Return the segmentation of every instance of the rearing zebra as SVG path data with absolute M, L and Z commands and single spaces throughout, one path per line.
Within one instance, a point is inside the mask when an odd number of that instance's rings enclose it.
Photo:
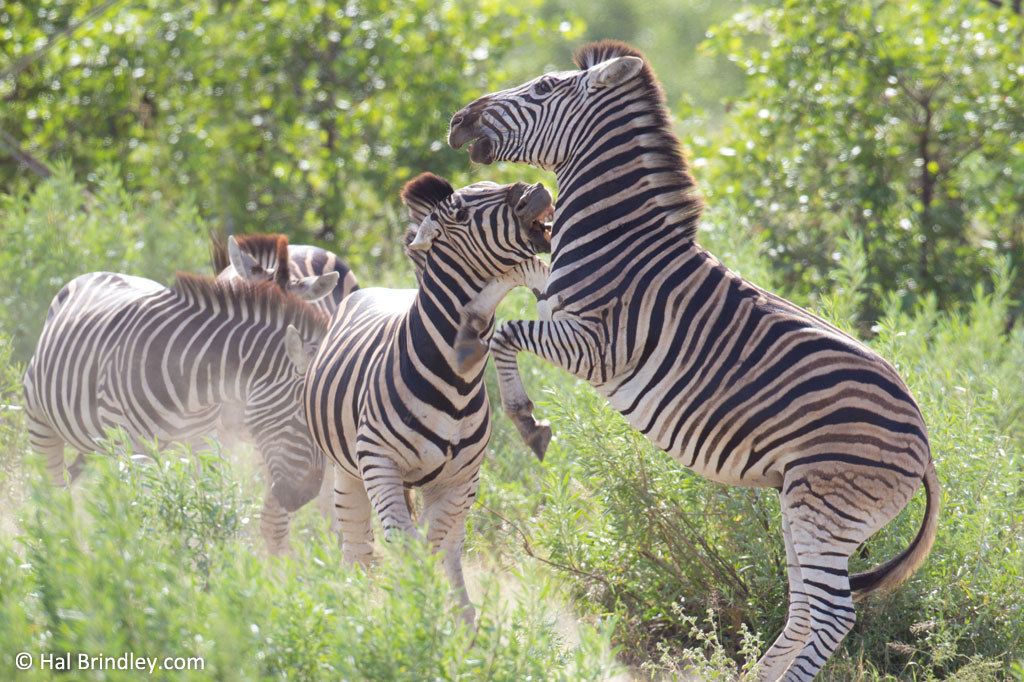
M 384 528 L 416 534 L 404 493 L 407 488 L 420 488 L 424 499 L 421 521 L 434 548 L 446 552 L 444 563 L 454 589 L 460 594 L 466 620 L 474 619 L 462 576 L 461 552 L 465 534 L 464 517 L 476 494 L 480 466 L 492 426 L 483 375 L 485 356 L 458 368 L 454 346 L 461 310 L 483 291 L 491 310 L 475 310 L 490 319 L 501 296 L 491 297 L 493 278 L 544 281 L 548 267 L 532 255 L 548 246 L 538 219 L 551 213 L 551 196 L 541 185 L 478 183 L 454 192 L 448 181 L 426 173 L 407 184 L 401 195 L 417 228 L 408 234 L 407 247 L 417 267 L 419 290 L 363 289 L 346 298 L 332 320 L 327 336 L 306 372 L 305 405 L 309 428 L 317 444 L 336 461 L 336 493 L 345 562 L 368 562 L 372 554 L 371 505 L 377 512 Z
M 741 279 L 694 242 L 701 205 L 671 126 L 658 82 L 640 53 L 623 44 L 609 41 L 585 46 L 575 56 L 579 70 L 547 74 L 514 88 L 482 96 L 452 118 L 448 142 L 454 149 L 472 141 L 471 157 L 475 162 L 520 161 L 556 172 L 560 192 L 553 231 L 551 272 L 546 291 L 553 308 L 551 321 L 513 321 L 502 325 L 491 341 L 504 407 L 528 439 L 537 426 L 516 368 L 516 353 L 526 349 L 591 384 L 643 434 L 690 469 L 721 483 L 779 489 L 788 568 L 790 603 L 787 626 L 760 661 L 759 680 L 811 680 L 855 623 L 853 598 L 900 583 L 923 562 L 935 539 L 940 492 L 921 413 L 896 371 L 873 351 L 814 315 Z M 869 572 L 849 577 L 848 556 L 906 506 L 923 479 L 928 503 L 921 528 L 904 553 Z
M 324 337 L 328 319 L 295 296 L 282 294 L 273 283 L 218 282 L 197 276 L 180 274 L 174 289 L 140 277 L 100 272 L 79 276 L 63 287 L 55 297 L 23 382 L 31 446 L 46 456 L 55 485 L 64 485 L 64 442 L 83 453 L 92 451 L 108 429 L 123 426 L 139 448 L 142 439 L 175 440 L 201 444 L 201 438 L 219 426 L 225 409 L 238 410 L 245 433 L 262 454 L 269 475 L 260 528 L 272 554 L 288 547 L 288 515 L 315 497 L 324 474 L 325 458 L 310 439 L 300 403 L 302 378 L 293 362 Z

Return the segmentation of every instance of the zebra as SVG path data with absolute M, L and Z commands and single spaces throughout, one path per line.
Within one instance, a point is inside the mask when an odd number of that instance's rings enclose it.
M 253 281 L 276 281 L 281 288 L 309 301 L 320 310 L 331 316 L 346 296 L 359 288 L 355 275 L 336 254 L 318 247 L 307 245 L 291 245 L 284 234 L 251 234 L 239 236 L 229 236 L 226 242 L 214 238 L 211 244 L 212 262 L 216 276 L 221 279 L 237 277 Z
M 457 112 L 451 119 L 448 142 L 455 150 L 471 142 L 470 157 L 474 162 L 521 161 L 555 173 L 560 193 L 552 233 L 551 269 L 545 292 L 551 307 L 550 321 L 508 321 L 495 332 L 489 345 L 497 368 L 503 407 L 527 439 L 539 428 L 516 367 L 517 352 L 525 349 L 591 384 L 643 434 L 685 466 L 719 483 L 778 490 L 787 560 L 790 604 L 785 628 L 761 658 L 758 680 L 811 680 L 855 623 L 854 599 L 902 582 L 923 563 L 935 540 L 940 492 L 922 414 L 897 372 L 872 350 L 813 314 L 740 278 L 694 241 L 702 206 L 670 121 L 659 84 L 640 51 L 613 40 L 584 45 L 575 55 L 577 70 L 549 73 L 516 87 L 484 95 Z M 850 577 L 847 562 L 852 552 L 905 507 L 923 480 L 927 507 L 918 533 L 902 553 L 872 570 Z
M 465 535 L 464 518 L 476 494 L 480 465 L 491 433 L 490 411 L 483 376 L 485 357 L 458 369 L 453 347 L 462 309 L 479 293 L 491 301 L 489 319 L 509 280 L 542 288 L 548 266 L 533 255 L 549 248 L 542 220 L 552 215 L 551 196 L 542 185 L 478 183 L 455 191 L 445 179 L 426 172 L 406 184 L 401 195 L 414 226 L 409 229 L 404 243 L 417 268 L 418 290 L 362 289 L 343 301 L 305 374 L 304 404 L 308 427 L 317 445 L 335 461 L 337 510 L 342 530 L 342 552 L 345 563 L 368 563 L 372 557 L 371 507 L 376 510 L 385 531 L 419 535 L 404 494 L 405 489 L 421 489 L 423 505 L 420 521 L 434 550 L 445 552 L 444 565 L 468 622 L 474 619 L 461 569 L 461 553 Z
M 325 456 L 312 442 L 301 411 L 301 375 L 294 364 L 322 339 L 327 329 L 327 317 L 296 297 L 280 292 L 275 284 L 222 281 L 180 273 L 172 289 L 145 278 L 96 271 L 73 279 L 52 300 L 40 339 L 25 373 L 24 392 L 30 444 L 47 458 L 47 467 L 56 486 L 65 485 L 64 443 L 78 450 L 77 466 L 111 427 L 124 427 L 136 448 L 143 448 L 143 440 L 182 441 L 196 446 L 217 427 L 226 408 L 239 411 L 246 438 L 259 450 L 269 474 L 260 527 L 271 555 L 288 550 L 289 515 L 315 496 L 324 474 Z
M 284 291 L 294 293 L 328 315 L 332 315 L 344 298 L 359 288 L 354 274 L 338 256 L 322 248 L 306 245 L 291 245 L 284 234 L 256 234 L 229 236 L 226 242 L 216 238 L 211 241 L 211 254 L 213 267 L 218 280 L 241 279 L 253 282 L 273 281 Z M 239 440 L 244 440 L 244 416 L 239 405 L 223 409 L 221 417 L 222 431 L 217 438 L 231 450 Z M 332 532 L 337 533 L 339 529 L 334 510 L 334 472 L 329 465 L 325 470 L 317 500 L 317 505 L 321 514 L 327 521 Z

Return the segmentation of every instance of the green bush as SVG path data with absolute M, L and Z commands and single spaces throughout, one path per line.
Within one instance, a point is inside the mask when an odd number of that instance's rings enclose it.
M 94 655 L 197 656 L 205 661 L 202 672 L 157 672 L 156 679 L 449 680 L 599 680 L 612 673 L 607 626 L 579 626 L 579 643 L 571 647 L 555 629 L 551 585 L 541 576 L 523 574 L 524 591 L 514 598 L 499 595 L 496 585 L 486 580 L 476 630 L 463 626 L 438 558 L 424 546 L 383 546 L 381 559 L 372 571 L 340 567 L 340 550 L 321 533 L 302 544 L 291 559 L 269 560 L 255 549 L 242 521 L 253 509 L 238 495 L 238 488 L 213 460 L 182 453 L 160 459 L 157 466 L 131 465 L 115 440 L 109 448 L 114 456 L 92 458 L 80 488 L 73 494 L 50 486 L 37 466 L 30 477 L 31 498 L 19 512 L 20 537 L 0 537 L 0 639 L 9 653 L 0 664 L 4 679 L 51 679 L 53 673 L 35 668 L 15 676 L 12 652 L 27 651 L 36 655 L 86 652 Z M 102 679 L 135 679 L 136 673 L 107 671 Z M 197 548 L 202 547 L 203 570 L 197 570 Z
M 468 178 L 466 158 L 443 144 L 449 115 L 494 84 L 509 77 L 504 57 L 523 42 L 563 46 L 573 27 L 556 30 L 538 16 L 536 1 L 496 2 L 396 0 L 294 2 L 290 0 L 189 0 L 171 5 L 154 0 L 109 6 L 97 17 L 93 8 L 71 0 L 29 0 L 0 10 L 0 63 L 12 68 L 0 70 L 0 128 L 45 162 L 69 159 L 77 179 L 94 182 L 98 168 L 116 161 L 124 187 L 175 206 L 193 201 L 201 216 L 223 232 L 285 231 L 299 244 L 315 236 L 352 261 L 397 254 L 405 220 L 396 198 L 403 183 L 423 170 Z M 27 183 L 24 166 L 0 156 L 0 193 Z M 517 58 L 536 70 L 536 54 L 526 47 Z M 22 69 L 19 61 L 34 56 Z
M 51 299 L 67 281 L 83 273 L 100 270 L 145 276 L 169 284 L 176 270 L 209 272 L 206 227 L 187 204 L 172 210 L 164 204 L 140 200 L 126 191 L 113 168 L 99 171 L 91 190 L 75 180 L 69 166 L 60 164 L 53 177 L 27 193 L 0 196 L 0 222 L 4 227 L 4 247 L 0 252 L 0 328 L 12 337 L 15 360 L 27 362 L 38 339 Z
M 1024 288 L 1021 266 L 1024 261 L 1024 203 L 1019 180 L 1024 174 L 1024 69 L 1020 57 L 1024 48 L 1024 18 L 985 1 L 791 0 L 745 12 L 715 29 L 705 47 L 711 54 L 730 58 L 747 73 L 747 86 L 713 138 L 695 140 L 699 180 L 713 204 L 731 204 L 744 219 L 743 232 L 762 234 L 771 263 L 783 275 L 786 289 L 819 290 L 830 286 L 840 239 L 852 231 L 861 242 L 867 263 L 866 276 L 871 296 L 864 300 L 869 318 L 881 314 L 879 304 L 890 291 L 900 291 L 909 310 L 918 296 L 935 293 L 941 308 L 954 307 L 971 297 L 973 287 L 1000 256 L 1012 257 L 1019 270 L 1011 288 L 1018 299 Z

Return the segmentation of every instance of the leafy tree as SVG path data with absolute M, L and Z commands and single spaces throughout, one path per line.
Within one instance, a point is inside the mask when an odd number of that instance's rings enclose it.
M 734 106 L 722 137 L 729 143 L 701 147 L 710 178 L 705 184 L 716 200 L 732 203 L 750 218 L 750 229 L 764 233 L 772 261 L 786 272 L 790 286 L 821 287 L 840 256 L 836 244 L 851 228 L 860 239 L 868 262 L 867 285 L 876 292 L 898 290 L 909 303 L 923 292 L 936 292 L 942 306 L 969 299 L 973 284 L 1000 254 L 1008 254 L 1019 268 L 1024 261 L 1024 62 L 1022 17 L 977 0 L 896 2 L 888 0 L 788 0 L 779 7 L 743 13 L 716 30 L 706 46 L 714 54 L 726 54 L 745 70 L 749 78 L 747 92 Z M 880 296 L 869 297 L 869 314 L 877 314 Z M 1021 293 L 1024 282 L 1018 277 L 1013 290 Z
M 466 173 L 465 157 L 444 145 L 448 118 L 454 111 L 503 77 L 502 55 L 519 41 L 561 37 L 533 14 L 534 0 L 436 3 L 431 0 L 315 1 L 301 4 L 288 0 L 193 0 L 169 4 L 151 0 L 129 3 L 104 3 L 96 13 L 71 0 L 0 1 L 0 99 L 0 127 L 7 147 L 25 152 L 0 159 L 0 191 L 25 183 L 26 154 L 37 159 L 69 158 L 78 178 L 92 181 L 99 165 L 117 161 L 126 186 L 175 203 L 195 196 L 201 215 L 228 232 L 259 229 L 335 241 L 341 252 L 362 253 L 384 236 L 384 249 L 397 250 L 395 195 L 403 182 L 418 172 Z

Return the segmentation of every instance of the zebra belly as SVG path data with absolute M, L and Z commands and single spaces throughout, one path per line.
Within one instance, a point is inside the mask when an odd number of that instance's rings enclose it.
M 699 447 L 706 442 L 690 439 L 679 438 L 679 434 L 691 432 L 701 433 L 707 422 L 706 410 L 695 409 L 686 410 L 682 399 L 663 404 L 665 392 L 652 389 L 646 381 L 635 380 L 619 385 L 611 383 L 596 387 L 599 392 L 606 397 L 610 405 L 623 414 L 631 425 L 646 436 L 653 444 L 696 473 L 716 482 L 729 485 L 751 487 L 781 487 L 783 474 L 780 468 L 771 465 L 765 471 L 758 467 L 744 471 L 751 454 L 751 443 L 757 434 L 752 434 L 738 446 L 726 451 Z

